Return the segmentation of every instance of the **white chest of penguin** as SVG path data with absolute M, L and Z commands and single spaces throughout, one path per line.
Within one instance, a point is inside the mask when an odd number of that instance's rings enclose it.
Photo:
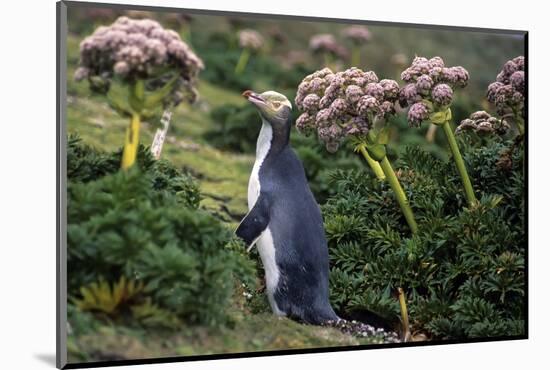
M 276 262 L 275 251 L 275 247 L 271 233 L 268 225 L 266 229 L 258 238 L 256 244 L 265 270 L 266 288 L 268 299 L 273 311 L 277 315 L 285 315 L 278 308 L 274 298 L 274 294 L 278 284 L 280 276 L 280 272 Z M 261 187 L 259 176 L 260 169 L 270 149 L 272 137 L 272 129 L 269 123 L 263 122 L 261 130 L 257 140 L 256 153 L 256 158 L 249 181 L 248 190 L 248 207 L 250 211 L 253 208 L 259 198 Z M 254 244 L 252 242 L 251 248 Z
M 272 129 L 270 124 L 263 122 L 261 130 L 257 141 L 255 162 L 250 176 L 248 188 L 248 207 L 250 211 L 253 208 L 260 194 L 261 187 L 259 179 L 259 172 L 264 160 L 268 153 L 270 148 L 272 136 Z

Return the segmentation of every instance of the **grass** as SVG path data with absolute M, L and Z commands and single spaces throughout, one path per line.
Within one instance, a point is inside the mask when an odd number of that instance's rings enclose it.
M 183 327 L 177 332 L 153 331 L 116 325 L 103 325 L 93 332 L 69 338 L 69 362 L 134 359 L 173 356 L 181 356 L 280 350 L 289 349 L 344 346 L 367 344 L 369 340 L 356 338 L 345 334 L 333 328 L 303 325 L 286 318 L 277 317 L 269 313 L 262 313 L 240 318 L 233 327 L 214 330 L 201 327 Z

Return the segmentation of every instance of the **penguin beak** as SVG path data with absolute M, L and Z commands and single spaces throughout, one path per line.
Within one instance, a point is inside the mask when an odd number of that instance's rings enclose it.
M 242 94 L 243 97 L 256 106 L 260 109 L 263 110 L 267 105 L 267 103 L 265 99 L 264 99 L 258 94 L 250 90 L 245 90 Z

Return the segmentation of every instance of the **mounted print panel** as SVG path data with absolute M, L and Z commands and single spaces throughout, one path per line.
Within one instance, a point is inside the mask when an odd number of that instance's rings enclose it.
M 527 265 L 527 32 L 481 29 L 74 2 L 58 2 L 58 241 L 58 368 L 68 368 L 457 343 L 527 338 Z

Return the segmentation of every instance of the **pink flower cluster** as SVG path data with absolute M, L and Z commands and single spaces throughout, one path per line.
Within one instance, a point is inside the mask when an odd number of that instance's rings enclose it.
M 256 51 L 262 48 L 264 43 L 264 39 L 259 32 L 251 29 L 243 29 L 238 33 L 239 43 L 239 47 L 244 48 L 250 49 Z
M 165 68 L 176 69 L 184 80 L 183 85 L 192 86 L 196 80 L 198 74 L 204 67 L 202 60 L 194 53 L 175 31 L 164 29 L 158 22 L 148 19 L 134 20 L 122 15 L 111 26 L 99 26 L 93 34 L 85 38 L 80 45 L 80 66 L 76 71 L 74 76 L 77 81 L 94 76 L 99 76 L 107 79 L 115 75 L 127 80 L 156 77 L 157 73 Z
M 525 96 L 525 77 L 524 66 L 525 62 L 523 56 L 519 56 L 506 62 L 503 67 L 502 71 L 497 75 L 496 82 L 491 83 L 488 88 L 487 97 L 490 102 L 496 105 L 497 109 L 497 114 L 503 116 L 510 113 L 515 114 L 523 113 Z
M 437 56 L 430 59 L 422 57 L 415 57 L 411 66 L 404 70 L 401 75 L 402 80 L 408 84 L 401 89 L 399 100 L 402 107 L 410 106 L 408 114 L 408 121 L 411 126 L 419 126 L 422 122 L 428 118 L 432 108 L 434 112 L 446 109 L 451 103 L 453 96 L 453 88 L 462 88 L 467 85 L 469 78 L 469 74 L 467 70 L 460 66 L 446 67 L 442 58 Z M 429 101 L 434 104 L 431 109 L 424 101 Z
M 357 136 L 367 134 L 375 119 L 385 119 L 395 113 L 395 104 L 399 95 L 399 87 L 396 81 L 387 79 L 379 80 L 375 73 L 353 67 L 343 72 L 333 73 L 329 68 L 325 68 L 305 77 L 298 88 L 295 104 L 303 112 L 296 121 L 296 126 L 299 131 L 305 134 L 316 132 L 319 139 L 324 142 L 328 151 L 335 152 L 343 140 L 348 136 Z
M 506 134 L 510 130 L 510 126 L 506 120 L 497 118 L 492 116 L 484 111 L 478 111 L 471 114 L 469 118 L 462 120 L 460 124 L 456 130 L 456 134 L 465 131 L 474 131 L 478 133 L 485 134 L 494 133 L 498 135 L 502 135 Z
M 344 28 L 342 31 L 342 35 L 350 40 L 356 44 L 364 44 L 369 42 L 372 38 L 371 34 L 369 30 L 366 26 L 356 25 L 355 25 Z
M 313 36 L 312 36 L 309 42 L 309 47 L 313 52 L 326 53 L 333 54 L 331 55 L 344 59 L 349 55 L 348 50 L 339 43 L 332 34 L 318 34 Z

